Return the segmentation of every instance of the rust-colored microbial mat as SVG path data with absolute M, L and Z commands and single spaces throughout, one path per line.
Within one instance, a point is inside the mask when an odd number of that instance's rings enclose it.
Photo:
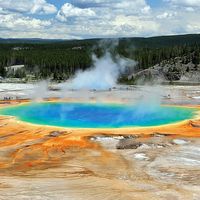
M 146 128 L 110 129 L 68 129 L 33 125 L 17 121 L 16 119 L 6 116 L 0 116 L 0 123 L 0 199 L 64 199 L 82 200 L 80 199 L 95 200 L 101 199 L 110 200 L 165 200 L 180 199 L 195 200 L 200 199 L 200 193 L 199 189 L 200 183 L 200 172 L 198 156 L 200 152 L 199 144 L 200 128 L 200 120 L 196 119 L 166 126 Z M 183 159 L 191 159 L 191 162 L 187 161 Z M 187 163 L 183 167 L 183 161 Z

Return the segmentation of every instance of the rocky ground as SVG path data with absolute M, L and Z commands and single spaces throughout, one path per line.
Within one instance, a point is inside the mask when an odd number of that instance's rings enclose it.
M 154 192 L 154 199 L 192 199 L 196 200 L 200 198 L 200 192 L 199 188 L 200 184 L 199 180 L 200 176 L 200 160 L 199 156 L 200 150 L 200 139 L 198 138 L 171 137 L 164 135 L 155 134 L 148 138 L 130 136 L 125 138 L 119 137 L 109 137 L 101 136 L 94 139 L 99 142 L 107 149 L 120 155 L 132 164 L 133 168 L 139 170 L 138 174 L 143 173 L 142 178 L 144 175 L 148 176 L 149 181 L 149 185 L 145 188 L 145 185 L 143 185 L 147 192 L 149 186 L 149 192 L 153 190 Z M 163 186 L 169 189 L 159 191 L 158 187 L 153 184 L 157 183 L 161 187 Z M 151 184 L 152 180 L 156 181 Z
M 200 66 L 199 64 L 195 64 L 186 57 L 175 57 L 177 58 L 172 58 L 168 60 L 165 60 L 160 63 L 145 70 L 129 75 L 128 79 L 133 81 L 137 83 L 150 82 L 148 81 L 157 82 L 168 83 L 190 85 L 199 85 L 200 81 Z
M 90 90 L 91 91 L 85 90 L 79 91 L 73 90 L 69 90 L 65 89 L 65 84 L 49 85 L 45 81 L 37 84 L 14 84 L 10 83 L 6 84 L 0 84 L 0 100 L 17 99 L 25 99 L 40 100 L 46 98 L 53 98 L 55 97 L 60 98 L 75 99 L 83 101 L 93 100 L 100 101 L 124 101 L 128 102 L 133 103 L 143 100 L 143 101 L 147 100 L 149 103 L 149 100 L 156 103 L 181 104 L 192 104 L 196 105 L 200 104 L 200 86 L 181 86 L 165 85 L 143 86 L 133 86 L 119 85 L 109 90 L 100 91 Z
M 200 178 L 200 161 L 199 157 L 200 149 L 200 139 L 196 138 L 172 137 L 155 134 L 148 138 L 128 136 L 96 136 L 90 138 L 91 142 L 99 145 L 91 148 L 67 148 L 64 152 L 58 151 L 60 150 L 48 152 L 49 156 L 62 158 L 62 162 L 58 165 L 55 161 L 47 163 L 45 165 L 23 170 L 19 168 L 11 169 L 4 171 L 0 170 L 1 175 L 0 188 L 0 199 L 5 200 L 15 199 L 24 200 L 34 199 L 49 200 L 55 199 L 72 200 L 70 199 L 79 200 L 85 199 L 98 200 L 102 199 L 109 200 L 115 199 L 118 200 L 176 200 L 200 200 Z M 34 149 L 33 152 L 38 152 Z

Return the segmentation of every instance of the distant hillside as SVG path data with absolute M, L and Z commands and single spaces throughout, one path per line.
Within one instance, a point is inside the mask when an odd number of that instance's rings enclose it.
M 32 38 L 19 38 L 21 39 L 17 38 L 0 38 L 0 43 L 14 44 L 19 43 L 27 43 L 25 44 L 32 43 L 46 43 L 59 42 L 64 40 L 54 39 L 48 39 Z
M 142 82 L 142 83 L 151 81 L 156 82 L 175 82 L 176 84 L 181 83 L 185 83 L 185 84 L 189 83 L 194 84 L 200 84 L 200 62 L 199 58 L 197 61 L 197 56 L 194 55 L 194 53 L 188 53 L 187 55 L 180 57 L 171 58 L 163 61 L 147 69 L 143 70 L 141 70 L 132 74 L 129 74 L 127 81 L 128 82 L 133 84 L 134 83 L 138 83 Z
M 92 54 L 96 54 L 98 58 L 104 54 L 106 49 L 109 49 L 112 56 L 118 55 L 134 60 L 138 63 L 130 73 L 137 73 L 152 67 L 156 65 L 160 65 L 164 61 L 172 60 L 179 56 L 181 61 L 183 57 L 187 58 L 184 64 L 191 63 L 197 68 L 200 62 L 200 34 L 192 34 L 188 35 L 162 36 L 156 37 L 144 38 L 140 37 L 112 39 L 104 39 L 104 43 L 101 38 L 82 40 L 59 40 L 39 39 L 35 38 L 31 39 L 0 39 L 0 76 L 5 77 L 27 78 L 27 74 L 30 77 L 34 77 L 37 79 L 42 79 L 65 80 L 69 78 L 78 70 L 84 70 L 92 66 Z M 22 65 L 26 66 L 22 69 L 7 72 L 5 68 L 13 65 Z M 123 74 L 121 79 L 126 81 L 130 74 Z M 171 62 L 172 70 L 173 72 L 173 62 Z M 174 77 L 169 75 L 168 75 L 170 77 Z
M 188 35 L 182 35 L 164 36 L 155 37 L 145 38 L 133 38 L 129 39 L 135 44 L 135 46 L 139 48 L 140 47 L 156 48 L 165 47 L 176 46 L 187 45 L 200 44 L 200 34 L 190 34 Z M 128 39 L 124 39 L 125 42 Z M 122 41 L 123 43 L 123 40 Z
M 147 48 L 154 47 L 152 48 L 159 47 L 164 47 L 176 45 L 183 45 L 200 44 L 200 34 L 189 34 L 187 35 L 181 35 L 163 36 L 151 37 L 147 38 L 143 37 L 119 38 L 119 42 L 124 44 L 131 43 L 137 47 L 149 47 Z M 74 40 L 54 39 L 49 39 L 31 38 L 27 38 L 17 39 L 19 38 L 6 39 L 0 38 L 0 45 L 1 43 L 14 44 L 37 44 L 56 43 L 69 44 L 73 43 L 80 44 L 87 43 L 94 44 L 100 41 L 101 40 L 112 40 L 112 38 L 102 38 L 79 40 Z

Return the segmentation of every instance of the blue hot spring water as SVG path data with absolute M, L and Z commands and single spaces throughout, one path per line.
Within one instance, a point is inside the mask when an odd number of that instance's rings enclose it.
M 137 127 L 143 127 L 163 125 L 173 123 L 192 118 L 195 115 L 196 109 L 187 108 L 170 106 L 161 106 L 151 107 L 143 105 L 112 104 L 103 103 L 99 104 L 87 103 L 62 103 L 31 103 L 18 106 L 14 106 L 0 109 L 0 115 L 5 115 L 14 116 L 23 121 L 36 124 L 43 125 L 47 125 L 64 127 L 79 128 L 114 128 Z

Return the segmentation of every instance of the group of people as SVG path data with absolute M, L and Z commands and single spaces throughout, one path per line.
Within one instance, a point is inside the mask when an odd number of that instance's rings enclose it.
M 15 98 L 13 97 L 4 97 L 4 100 L 13 100 Z M 16 95 L 16 99 L 19 99 L 18 95 L 17 97 Z
M 12 97 L 4 97 L 4 100 L 12 100 L 14 98 Z

